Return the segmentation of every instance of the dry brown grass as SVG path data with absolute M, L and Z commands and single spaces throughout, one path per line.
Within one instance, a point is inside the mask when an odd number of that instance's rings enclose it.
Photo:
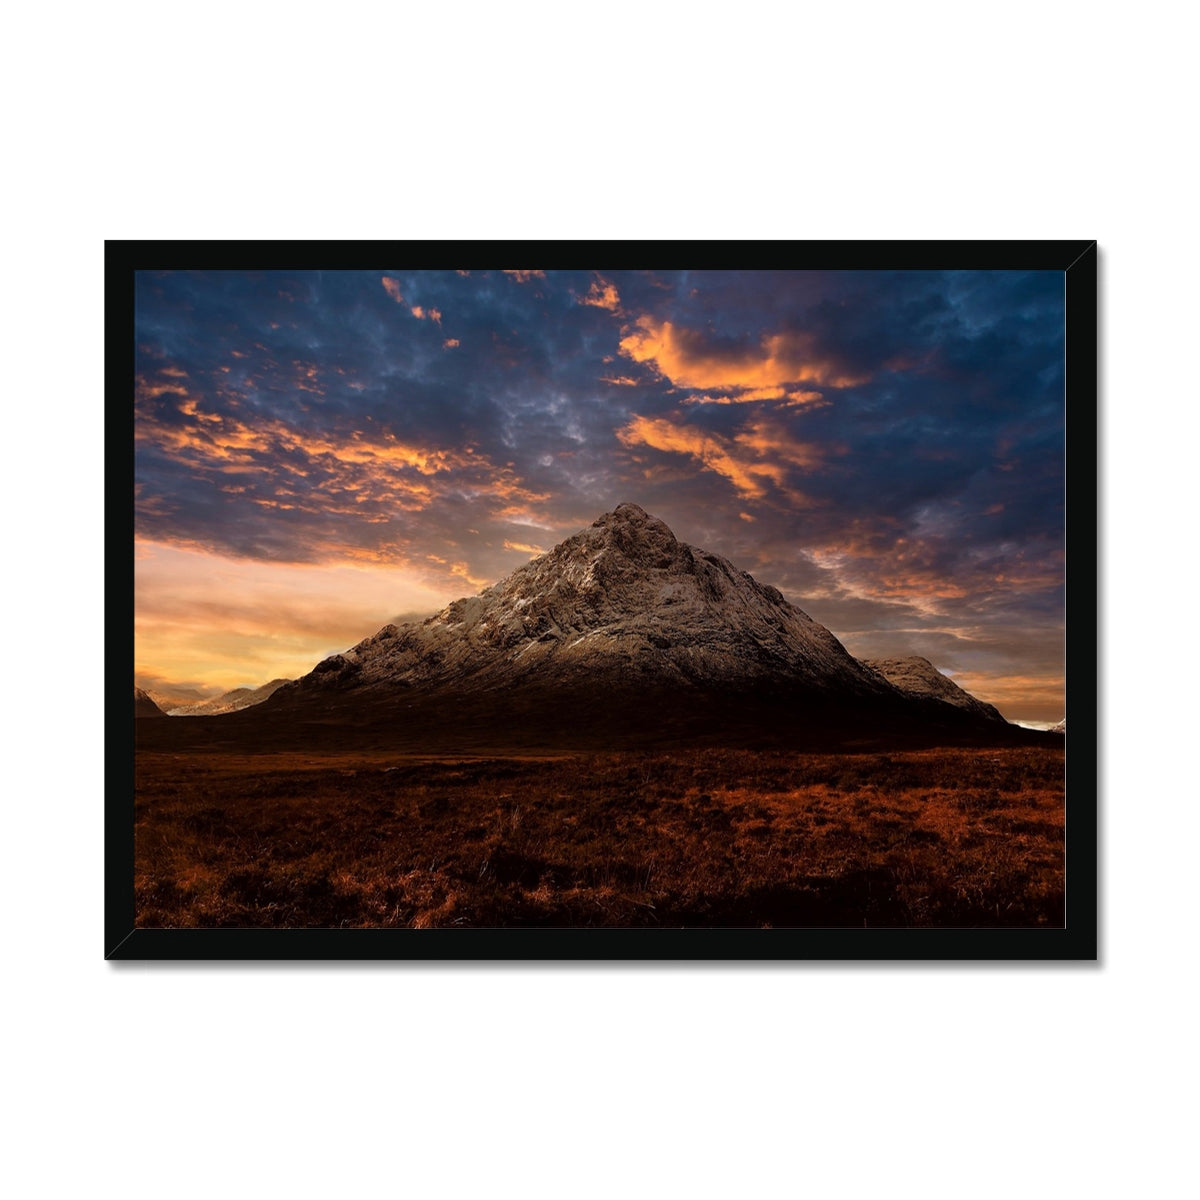
M 383 755 L 248 755 L 142 753 L 137 764 L 135 843 L 137 924 L 144 926 L 845 926 L 1060 926 L 1063 921 L 1063 753 L 1052 747 L 824 755 L 715 750 L 674 754 L 617 753 L 534 758 L 427 759 Z

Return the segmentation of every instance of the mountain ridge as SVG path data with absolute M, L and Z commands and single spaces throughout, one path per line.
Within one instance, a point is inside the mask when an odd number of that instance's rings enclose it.
M 293 681 L 283 678 L 277 678 L 256 688 L 244 687 L 235 688 L 210 699 L 170 707 L 165 710 L 167 716 L 200 716 L 217 715 L 241 710 L 263 702 L 267 699 L 280 687 Z
M 665 524 L 635 504 L 623 504 L 496 583 L 420 622 L 388 625 L 247 709 L 183 721 L 139 723 L 139 744 L 149 747 L 297 751 L 358 749 L 391 753 L 496 755 L 713 748 L 859 751 L 958 745 L 1042 744 L 1045 737 L 935 696 L 906 693 L 873 668 L 855 659 L 832 633 L 771 587 L 719 556 L 681 542 Z
M 939 670 L 926 658 L 914 655 L 905 657 L 861 660 L 867 666 L 876 671 L 902 692 L 917 697 L 932 699 L 954 706 L 987 720 L 1007 722 L 998 709 L 972 695 Z
M 769 585 L 763 585 L 724 558 L 679 541 L 664 523 L 635 504 L 625 503 L 475 596 L 459 599 L 419 625 L 388 625 L 342 654 L 332 655 L 273 698 L 278 703 L 297 690 L 465 685 L 485 690 L 536 679 L 538 684 L 595 684 L 607 678 L 684 687 L 722 687 L 744 690 L 785 680 L 813 691 L 880 697 L 893 689 L 851 655 L 832 634 Z

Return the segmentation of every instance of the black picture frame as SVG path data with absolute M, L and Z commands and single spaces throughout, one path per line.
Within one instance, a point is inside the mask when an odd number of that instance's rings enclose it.
M 106 568 L 105 958 L 115 960 L 330 960 L 883 961 L 889 960 L 1032 961 L 1095 960 L 1098 953 L 1097 626 L 1097 243 L 1091 240 L 1049 241 L 664 242 L 302 242 L 110 241 L 105 244 Z M 1065 297 L 1066 511 L 1066 677 L 1071 723 L 1066 796 L 1066 921 L 1062 928 L 997 929 L 947 928 L 657 928 L 217 929 L 149 929 L 135 926 L 133 818 L 134 730 L 127 700 L 128 661 L 132 651 L 132 510 L 126 507 L 133 449 L 132 410 L 127 403 L 134 376 L 134 282 L 137 271 L 158 269 L 353 268 L 394 258 L 400 245 L 413 266 L 443 266 L 465 255 L 479 261 L 502 250 L 509 261 L 538 261 L 550 269 L 600 263 L 677 267 L 734 262 L 745 268 L 868 270 L 1034 270 L 1062 272 Z

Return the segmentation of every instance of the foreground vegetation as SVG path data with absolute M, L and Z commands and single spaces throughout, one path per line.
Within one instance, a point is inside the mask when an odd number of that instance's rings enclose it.
M 376 755 L 266 755 L 141 753 L 136 767 L 136 922 L 142 926 L 500 926 L 1054 926 L 1063 924 L 1063 753 L 1060 747 L 826 755 L 714 750 L 675 754 L 623 753 L 522 758 L 438 759 Z

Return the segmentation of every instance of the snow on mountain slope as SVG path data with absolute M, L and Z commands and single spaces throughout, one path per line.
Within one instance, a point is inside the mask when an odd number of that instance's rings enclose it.
M 475 690 L 529 680 L 541 685 L 611 682 L 744 688 L 774 683 L 848 697 L 890 695 L 892 688 L 851 656 L 830 632 L 784 598 L 776 588 L 762 585 L 725 559 L 682 543 L 665 524 L 634 504 L 624 504 L 479 595 L 458 600 L 422 624 L 389 625 L 342 654 L 326 659 L 294 686 L 303 689 L 334 687 L 443 686 L 469 682 Z

